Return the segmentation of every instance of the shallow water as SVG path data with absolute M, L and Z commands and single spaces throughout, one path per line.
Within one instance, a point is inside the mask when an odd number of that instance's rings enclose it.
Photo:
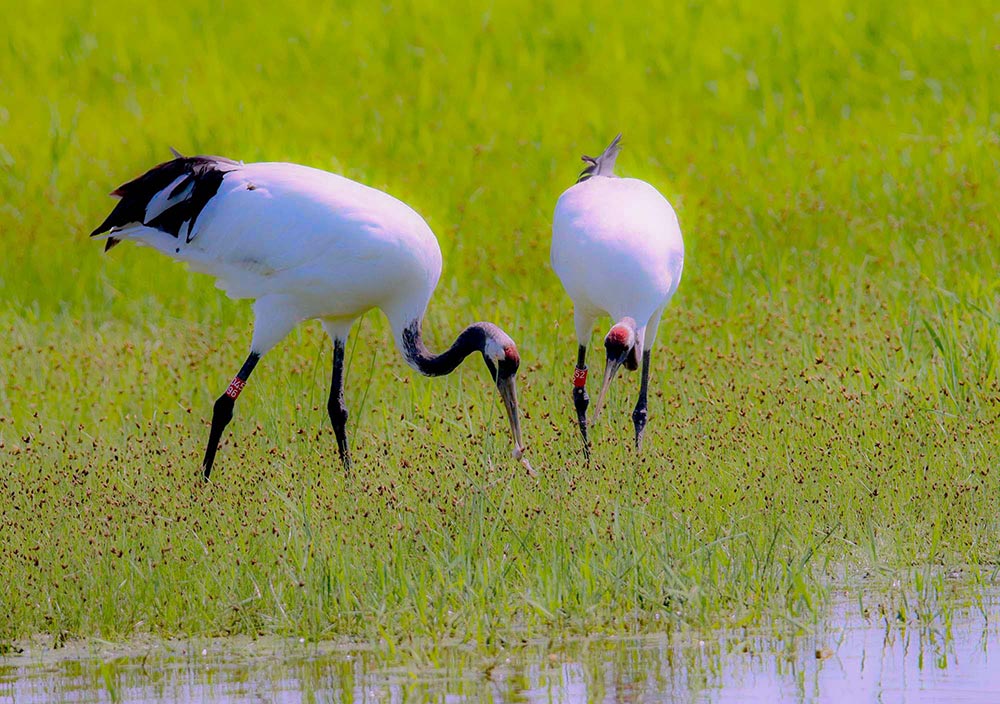
M 21 653 L 0 658 L 0 702 L 296 702 L 512 701 L 531 702 L 619 702 L 694 701 L 719 702 L 850 701 L 965 702 L 1000 701 L 1000 600 L 992 596 L 978 608 L 924 619 L 925 625 L 899 617 L 898 610 L 872 606 L 866 619 L 858 602 L 842 596 L 826 620 L 808 627 L 787 622 L 755 634 L 739 628 L 700 635 L 681 633 L 524 643 L 490 660 L 469 646 L 380 649 L 342 644 L 236 638 L 189 641 L 152 641 L 124 646 L 96 643 L 52 649 L 34 644 Z

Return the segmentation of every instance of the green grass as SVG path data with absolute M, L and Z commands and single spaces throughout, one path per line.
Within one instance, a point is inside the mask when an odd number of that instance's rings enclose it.
M 0 404 L 0 639 L 40 633 L 121 638 L 134 634 L 288 633 L 401 642 L 409 636 L 468 639 L 490 648 L 522 635 L 699 628 L 821 615 L 831 589 L 871 575 L 902 578 L 938 613 L 989 588 L 1000 562 L 998 479 L 1000 395 L 1000 118 L 997 38 L 1000 18 L 990 3 L 900 3 L 692 2 L 635 7 L 512 1 L 449 13 L 441 4 L 283 3 L 281 9 L 241 4 L 76 2 L 7 4 L 0 56 Z M 478 361 L 444 381 L 419 378 L 402 364 L 381 314 L 367 314 L 352 340 L 346 393 L 356 468 L 345 475 L 325 413 L 330 347 L 317 324 L 303 325 L 263 361 L 240 401 L 209 487 L 196 477 L 211 407 L 247 353 L 251 320 L 247 304 L 228 302 L 210 283 L 149 251 L 123 246 L 106 257 L 86 236 L 112 206 L 107 191 L 168 155 L 167 146 L 249 160 L 290 160 L 327 168 L 392 192 L 424 214 L 440 239 L 446 266 L 426 324 L 437 348 L 473 319 L 496 320 L 519 342 L 526 437 L 537 481 L 511 459 L 502 410 Z M 579 154 L 599 151 L 618 130 L 626 135 L 619 171 L 656 183 L 678 210 L 687 247 L 685 278 L 663 321 L 654 355 L 645 453 L 630 450 L 635 375 L 619 380 L 588 464 L 582 462 L 569 392 L 575 352 L 571 306 L 547 264 L 552 207 L 580 169 Z M 927 571 L 961 569 L 957 590 Z

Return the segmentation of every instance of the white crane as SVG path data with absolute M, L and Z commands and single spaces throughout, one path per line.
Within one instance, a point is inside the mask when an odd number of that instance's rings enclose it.
M 209 439 L 202 468 L 208 480 L 223 431 L 233 416 L 234 404 L 259 360 L 301 321 L 318 318 L 334 344 L 332 379 L 328 410 L 345 468 L 351 464 L 346 434 L 347 409 L 343 397 L 344 346 L 354 320 L 375 306 L 388 316 L 398 348 L 410 366 L 427 376 L 449 375 L 471 352 L 481 353 L 505 405 L 518 460 L 523 454 L 515 381 L 520 359 L 514 341 L 496 325 L 482 322 L 467 326 L 443 354 L 431 354 L 423 342 L 421 322 L 441 272 L 442 258 L 438 242 L 423 218 L 404 203 L 383 192 L 324 171 L 290 163 L 242 163 L 211 156 L 184 157 L 174 152 L 175 157 L 113 191 L 121 200 L 92 235 L 107 238 L 105 252 L 123 240 L 149 246 L 217 279 L 217 286 L 233 298 L 252 298 L 255 320 L 249 356 L 222 396 L 215 402 Z
M 607 359 L 603 382 L 592 418 L 598 419 L 607 391 L 621 364 L 633 372 L 642 363 L 640 394 L 633 413 L 636 449 L 640 451 L 647 417 L 647 396 L 650 356 L 663 310 L 677 289 L 682 274 L 684 251 L 680 227 L 671 205 L 653 186 L 639 179 L 615 177 L 613 168 L 620 149 L 620 133 L 598 158 L 582 157 L 587 164 L 576 183 L 561 195 L 555 207 L 551 253 L 552 266 L 574 304 L 574 317 L 578 346 L 578 357 L 574 374 L 573 398 L 586 453 L 589 447 L 587 434 L 586 351 L 596 319 L 604 313 L 615 321 L 605 339 Z

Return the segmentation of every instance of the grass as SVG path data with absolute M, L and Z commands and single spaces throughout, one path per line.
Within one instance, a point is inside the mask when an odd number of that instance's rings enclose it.
M 989 3 L 827 3 L 817 8 L 783 0 L 587 6 L 580 3 L 482 3 L 458 14 L 432 3 L 251 6 L 70 1 L 57 12 L 34 1 L 6 9 L 7 40 L 0 48 L 0 530 L 0 638 L 269 633 L 374 640 L 391 648 L 411 637 L 460 638 L 490 649 L 525 635 L 663 630 L 821 617 L 831 589 L 869 576 L 900 577 L 940 613 L 993 587 L 1000 558 L 996 504 L 1000 442 L 1000 211 L 997 14 Z M 167 146 L 249 160 L 290 160 L 327 168 L 391 191 L 425 215 L 441 241 L 446 266 L 426 323 L 437 348 L 473 319 L 497 320 L 520 343 L 525 429 L 537 481 L 511 460 L 502 411 L 477 361 L 445 380 L 419 379 L 401 363 L 382 315 L 370 312 L 355 330 L 346 388 L 356 470 L 343 473 L 324 411 L 331 351 L 317 324 L 303 326 L 263 360 L 239 405 L 209 486 L 196 478 L 211 406 L 247 353 L 251 318 L 246 304 L 227 302 L 206 280 L 139 248 L 121 247 L 106 257 L 85 236 L 112 205 L 107 191 L 168 155 Z M 684 281 L 661 326 L 653 367 L 645 453 L 637 458 L 629 446 L 636 377 L 618 382 L 588 465 L 580 455 L 569 391 L 575 352 L 571 306 L 547 264 L 551 210 L 580 167 L 579 154 L 598 152 L 619 129 L 626 137 L 619 170 L 657 184 L 679 212 L 687 248 Z M 957 590 L 927 572 L 960 572 Z

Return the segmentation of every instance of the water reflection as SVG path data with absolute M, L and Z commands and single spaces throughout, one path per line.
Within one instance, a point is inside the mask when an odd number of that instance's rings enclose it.
M 404 702 L 433 700 L 447 702 L 655 702 L 659 701 L 760 702 L 807 701 L 967 701 L 1000 700 L 1000 670 L 993 661 L 1000 652 L 1000 635 L 992 623 L 1000 613 L 1000 605 L 995 598 L 979 609 L 923 622 L 882 615 L 862 618 L 857 602 L 837 605 L 828 621 L 808 630 L 794 625 L 776 626 L 766 633 L 734 630 L 698 636 L 689 632 L 625 638 L 578 639 L 549 643 L 527 643 L 488 660 L 474 649 L 459 645 L 418 650 L 390 657 L 386 652 L 358 647 L 273 640 L 221 639 L 194 642 L 152 641 L 121 650 L 91 645 L 86 649 L 28 647 L 24 653 L 0 657 L 0 701 L 17 703 L 56 702 Z

